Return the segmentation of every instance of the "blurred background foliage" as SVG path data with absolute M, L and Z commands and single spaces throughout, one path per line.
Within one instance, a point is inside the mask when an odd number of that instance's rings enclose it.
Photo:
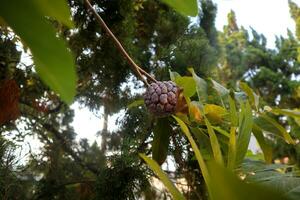
M 84 139 L 78 142 L 73 126 L 74 110 L 60 99 L 41 80 L 37 74 L 34 65 L 21 59 L 21 55 L 28 51 L 27 47 L 11 29 L 4 25 L 0 26 L 0 191 L 0 199 L 137 199 L 142 197 L 146 199 L 169 199 L 169 194 L 164 190 L 157 190 L 149 178 L 154 175 L 143 163 L 138 156 L 139 151 L 151 155 L 151 145 L 154 135 L 155 119 L 145 111 L 144 106 L 126 108 L 130 103 L 141 98 L 142 84 L 133 77 L 126 61 L 118 51 L 111 40 L 88 13 L 82 1 L 68 0 L 75 28 L 70 28 L 55 20 L 50 20 L 58 34 L 66 40 L 74 56 L 78 79 L 75 100 L 95 113 L 103 108 L 103 118 L 107 121 L 108 117 L 121 111 L 126 112 L 117 122 L 118 129 L 114 131 L 109 130 L 106 122 L 99 133 L 102 142 L 90 144 Z M 261 98 L 262 104 L 274 107 L 294 109 L 300 107 L 300 84 L 297 78 L 300 74 L 299 43 L 300 9 L 294 2 L 289 2 L 291 15 L 297 28 L 296 35 L 289 31 L 287 37 L 277 36 L 275 49 L 267 49 L 265 36 L 253 30 L 249 31 L 237 25 L 237 19 L 233 11 L 228 14 L 228 23 L 222 31 L 217 31 L 215 25 L 217 6 L 210 0 L 199 0 L 200 11 L 197 17 L 192 19 L 181 15 L 168 6 L 159 1 L 133 0 L 93 0 L 93 4 L 101 16 L 137 63 L 159 80 L 169 80 L 169 70 L 177 72 L 182 75 L 191 75 L 188 67 L 193 67 L 197 75 L 204 79 L 212 78 L 224 85 L 238 90 L 237 81 L 245 81 Z M 168 172 L 172 178 L 184 178 L 185 196 L 189 199 L 207 199 L 207 191 L 189 143 L 174 123 L 170 122 L 173 129 L 170 135 L 167 155 L 175 161 L 175 171 Z M 288 145 L 278 138 L 269 136 L 266 141 L 272 148 L 272 162 L 281 161 L 297 167 L 300 163 L 300 145 Z M 43 145 L 40 152 L 29 152 L 25 163 L 16 152 L 23 151 L 14 141 L 24 141 L 26 136 L 32 136 L 38 139 Z M 299 121 L 294 118 L 269 115 L 281 123 L 297 142 L 300 138 Z M 4 108 L 15 108 L 16 102 L 20 110 L 13 116 L 6 116 Z M 220 101 L 214 91 L 208 91 L 208 101 L 216 104 Z M 8 90 L 6 80 L 18 86 Z M 17 101 L 8 101 L 17 92 Z M 253 162 L 240 170 L 249 169 Z M 249 155 L 249 158 L 259 159 L 257 157 Z

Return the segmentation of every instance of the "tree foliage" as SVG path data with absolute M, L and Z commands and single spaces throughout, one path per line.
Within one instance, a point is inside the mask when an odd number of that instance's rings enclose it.
M 138 153 L 152 154 L 154 159 L 161 164 L 172 159 L 175 170 L 167 173 L 175 180 L 184 179 L 187 189 L 181 191 L 184 197 L 191 199 L 208 199 L 210 192 L 216 192 L 216 196 L 224 194 L 211 187 L 208 180 L 214 178 L 210 170 L 217 169 L 234 185 L 242 184 L 243 191 L 261 190 L 261 186 L 250 189 L 224 168 L 235 169 L 251 182 L 262 182 L 255 167 L 270 168 L 268 176 L 270 185 L 276 181 L 273 175 L 280 176 L 277 171 L 286 167 L 245 160 L 258 158 L 271 164 L 275 159 L 289 156 L 291 165 L 298 162 L 299 148 L 294 144 L 299 138 L 299 116 L 294 108 L 299 107 L 299 84 L 296 79 L 299 75 L 298 36 L 289 31 L 287 39 L 278 35 L 275 49 L 267 49 L 265 37 L 253 29 L 249 31 L 237 25 L 238 16 L 232 11 L 228 16 L 228 22 L 223 31 L 217 31 L 215 25 L 217 6 L 210 0 L 201 0 L 196 8 L 197 1 L 184 2 L 185 10 L 180 6 L 183 1 L 105 0 L 95 0 L 91 3 L 139 66 L 160 80 L 172 80 L 184 89 L 183 95 L 188 105 L 174 119 L 162 119 L 158 121 L 146 111 L 144 105 L 132 102 L 141 100 L 144 85 L 133 76 L 127 62 L 119 52 L 112 40 L 97 23 L 81 0 L 68 0 L 68 8 L 64 1 L 51 1 L 50 6 L 33 0 L 20 6 L 18 1 L 2 4 L 0 11 L 0 199 L 136 199 L 142 197 L 149 199 L 168 198 L 170 194 L 164 190 L 157 191 L 151 180 L 154 175 L 139 158 Z M 85 139 L 78 141 L 73 125 L 74 113 L 73 107 L 69 105 L 74 95 L 74 101 L 96 113 L 103 109 L 102 116 L 104 120 L 103 129 L 99 131 L 101 142 L 97 141 L 91 144 Z M 17 155 L 18 141 L 25 142 L 27 137 L 36 138 L 41 144 L 40 152 L 29 151 L 25 162 Z M 256 137 L 264 155 L 254 155 L 247 151 L 251 133 Z M 116 121 L 117 130 L 109 130 L 107 124 L 108 117 L 121 112 L 125 114 Z M 298 27 L 299 10 L 298 5 L 290 1 L 291 14 Z M 284 192 L 296 197 L 297 191 L 284 188 Z M 215 159 L 219 165 L 207 165 L 207 160 Z M 15 85 L 14 89 L 7 89 L 7 80 Z M 289 170 L 297 169 L 289 166 L 284 175 L 292 176 Z M 182 14 L 197 15 L 194 20 Z M 224 181 L 221 176 L 210 183 Z M 10 9 L 17 9 L 17 14 L 13 16 Z M 28 24 L 29 28 L 23 28 L 22 24 Z M 48 48 L 41 47 L 44 41 Z

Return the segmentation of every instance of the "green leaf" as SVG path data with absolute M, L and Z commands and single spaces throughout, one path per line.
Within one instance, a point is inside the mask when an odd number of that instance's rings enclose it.
M 213 85 L 213 87 L 218 93 L 221 97 L 224 97 L 228 95 L 229 94 L 229 90 L 217 82 L 212 79 L 210 79 Z
M 170 70 L 169 69 L 170 78 L 174 83 L 177 77 L 181 77 L 179 73 L 175 72 L 173 72 Z
M 233 169 L 235 168 L 236 156 L 237 153 L 236 148 L 237 148 L 236 145 L 236 127 L 231 127 L 230 132 L 230 137 L 228 145 L 228 157 L 227 166 L 229 169 Z
M 285 109 L 271 108 L 270 112 L 271 112 L 278 115 L 278 114 L 281 115 L 285 115 L 290 117 L 299 118 L 300 118 L 300 111 L 297 109 L 293 110 L 287 109 Z
M 254 92 L 246 83 L 242 82 L 240 82 L 239 85 L 240 88 L 246 93 L 249 98 L 251 104 L 257 109 L 258 109 L 259 101 L 259 96 L 256 94 Z
M 196 86 L 196 90 L 198 95 L 199 101 L 203 103 L 207 101 L 207 96 L 208 98 L 207 91 L 207 84 L 205 80 L 197 76 L 193 69 L 194 68 L 190 68 L 189 70 L 192 74 L 194 81 L 195 79 Z
M 264 158 L 263 154 L 259 152 L 257 153 L 253 153 L 253 151 L 249 149 L 248 148 L 245 158 L 253 160 L 259 160 L 257 161 L 262 160 L 264 160 Z
M 234 92 L 234 94 L 232 97 L 233 99 L 233 96 L 235 96 L 234 97 L 238 102 L 242 101 L 246 101 L 247 99 L 247 97 L 245 93 L 243 92 Z
M 252 113 L 252 111 L 249 103 L 248 100 L 245 104 L 241 102 L 241 111 L 239 115 L 239 124 L 237 141 L 236 146 L 237 144 L 236 156 L 236 160 L 235 165 L 237 166 L 241 164 L 247 152 L 250 140 L 252 127 L 253 122 Z
M 155 161 L 148 157 L 144 154 L 139 154 L 140 156 L 147 164 L 155 173 L 163 183 L 168 190 L 171 194 L 173 197 L 173 199 L 179 200 L 183 200 L 185 199 L 183 195 L 180 192 L 174 185 L 168 177 L 161 169 L 160 167 Z
M 197 0 L 161 0 L 164 2 L 175 9 L 175 10 L 184 15 L 189 16 L 197 16 L 198 12 L 198 9 Z
M 207 185 L 209 193 L 210 193 L 211 190 L 210 179 L 207 167 L 202 155 L 188 128 L 184 122 L 175 116 L 173 116 L 173 117 L 177 122 L 181 128 L 181 129 L 188 139 L 191 145 L 196 157 L 200 168 L 204 179 Z
M 266 162 L 267 163 L 272 163 L 272 148 L 266 141 L 262 131 L 260 127 L 259 127 L 255 124 L 253 124 L 253 128 L 252 131 L 260 147 L 261 148 L 264 155 L 264 159 Z
M 64 0 L 31 0 L 36 6 L 37 9 L 41 11 L 42 14 L 48 16 L 52 17 L 57 20 L 63 23 L 69 27 L 73 29 L 74 25 L 71 19 L 70 10 L 70 9 L 66 1 Z
M 127 106 L 128 110 L 129 109 L 140 106 L 144 104 L 144 100 L 143 99 L 139 99 L 134 101 L 128 105 Z
M 268 187 L 263 187 L 262 185 L 254 184 L 250 184 L 246 183 L 241 180 L 234 174 L 230 171 L 214 162 L 210 162 L 208 165 L 209 173 L 210 171 L 212 190 L 212 200 L 264 200 L 268 199 L 277 200 L 284 200 L 283 194 L 275 190 Z
M 285 128 L 283 127 L 273 119 L 265 114 L 260 114 L 259 117 L 255 118 L 255 124 L 263 130 L 267 132 L 272 133 L 279 136 L 283 137 L 287 143 L 291 144 L 295 144 L 295 142 Z
M 238 117 L 235 100 L 233 99 L 235 98 L 233 93 L 231 90 L 229 97 L 230 115 L 231 123 L 230 134 L 230 138 L 228 144 L 228 154 L 227 167 L 230 169 L 234 169 L 235 167 L 237 150 L 237 144 L 236 146 L 237 141 L 236 136 L 236 131 L 238 124 Z
M 294 188 L 286 193 L 285 194 L 284 196 L 288 198 L 290 200 L 299 200 L 300 194 L 300 184 L 299 186 Z
M 290 117 L 292 117 L 299 126 L 300 126 L 300 110 L 298 109 L 294 109 L 292 110 L 288 109 L 284 109 L 272 108 L 266 106 L 265 108 L 265 110 L 269 111 L 270 112 L 277 115 L 284 115 Z M 267 110 L 266 108 L 267 107 Z
M 287 199 L 294 200 L 299 199 L 300 179 L 297 175 L 297 171 L 293 165 L 279 164 L 266 164 L 265 162 L 259 161 L 248 160 L 244 162 L 241 168 L 241 172 L 246 175 L 245 181 L 249 183 L 258 183 L 265 186 L 270 187 L 275 190 L 282 194 Z
M 46 20 L 43 13 L 38 9 L 33 1 L 26 1 L 13 0 L 9 1 L 1 1 L 0 14 L 9 25 L 22 39 L 29 47 L 32 53 L 34 62 L 36 66 L 36 70 L 44 82 L 52 89 L 59 94 L 64 101 L 71 104 L 76 91 L 76 78 L 74 58 L 71 53 L 67 48 L 65 42 L 58 38 L 54 30 L 49 21 Z
M 282 170 L 283 171 L 288 168 L 291 168 L 291 165 L 281 164 L 266 164 L 265 162 L 261 161 L 255 161 L 248 159 L 242 163 L 240 170 L 241 169 L 243 173 L 253 176 L 255 176 L 260 172 L 274 170 L 277 172 L 282 174 Z M 248 179 L 246 176 L 246 180 L 248 181 Z M 254 174 L 252 173 L 253 171 L 254 173 Z
M 237 127 L 238 125 L 238 117 L 237 113 L 236 106 L 234 99 L 230 96 L 229 97 L 230 112 L 231 126 L 233 127 Z
M 211 146 L 213 151 L 214 157 L 217 163 L 221 165 L 225 165 L 224 164 L 223 158 L 220 146 L 216 135 L 210 123 L 205 116 L 205 123 L 207 127 L 208 133 L 210 138 Z
M 194 79 L 193 78 L 193 77 L 184 76 L 182 77 L 177 77 L 176 76 L 175 81 L 178 86 L 183 88 L 183 92 L 184 96 L 188 98 L 192 96 L 196 93 L 196 84 Z
M 172 128 L 169 123 L 168 118 L 158 118 L 157 121 L 156 125 L 154 128 L 154 138 L 152 144 L 152 158 L 160 165 L 166 160 L 168 151 L 169 143 L 169 139 L 172 132 Z
M 190 130 L 193 135 L 196 139 L 198 146 L 202 155 L 204 159 L 205 160 L 209 160 L 213 158 L 213 155 L 211 147 L 210 140 L 209 136 L 203 132 L 200 128 L 196 127 L 190 127 Z
M 223 135 L 228 138 L 230 138 L 230 134 L 228 132 L 221 128 L 217 126 L 212 126 L 213 129 Z

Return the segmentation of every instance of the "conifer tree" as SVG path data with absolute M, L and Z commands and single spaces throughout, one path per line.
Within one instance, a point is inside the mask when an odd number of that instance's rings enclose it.
M 20 115 L 16 121 L 7 120 L 1 124 L 0 131 L 2 136 L 10 134 L 14 139 L 23 140 L 26 135 L 34 136 L 43 144 L 40 153 L 31 152 L 26 166 L 18 165 L 23 171 L 16 177 L 19 186 L 25 182 L 21 199 L 102 199 L 104 195 L 109 199 L 134 199 L 142 195 L 154 197 L 147 178 L 149 171 L 141 166 L 141 162 L 137 155 L 138 151 L 149 151 L 148 141 L 152 139 L 153 127 L 153 118 L 145 112 L 144 108 L 127 109 L 128 104 L 142 95 L 131 92 L 133 84 L 138 92 L 142 88 L 142 84 L 133 77 L 126 61 L 118 51 L 111 40 L 88 12 L 86 7 L 81 1 L 69 0 L 76 28 L 71 30 L 55 21 L 51 21 L 61 35 L 67 40 L 76 59 L 77 73 L 79 77 L 77 88 L 76 101 L 93 111 L 104 110 L 103 118 L 108 119 L 110 115 L 125 110 L 125 117 L 118 122 L 119 129 L 114 132 L 104 128 L 100 133 L 102 137 L 102 145 L 89 144 L 85 141 L 77 142 L 76 134 L 71 124 L 74 116 L 74 111 L 62 101 L 40 80 L 35 71 L 33 64 L 22 62 L 18 44 L 19 39 L 9 28 L 1 28 L 0 46 L 1 82 L 7 78 L 12 79 L 16 82 L 20 95 L 18 100 Z M 159 1 L 102 1 L 91 1 L 110 28 L 122 43 L 128 52 L 143 69 L 155 75 L 160 80 L 168 79 L 168 69 L 177 70 L 183 74 L 187 73 L 187 67 L 192 66 L 199 72 L 207 74 L 208 67 L 214 66 L 217 51 L 215 30 L 213 26 L 206 29 L 204 24 L 208 25 L 212 24 L 215 16 L 215 6 L 209 1 L 203 1 L 203 12 L 200 17 L 201 23 L 190 28 L 188 18 L 179 14 L 169 7 Z M 194 49 L 191 53 L 185 49 Z M 11 195 L 16 190 L 10 190 Z M 11 184 L 12 180 L 4 183 Z M 1 191 L 1 195 L 7 194 Z

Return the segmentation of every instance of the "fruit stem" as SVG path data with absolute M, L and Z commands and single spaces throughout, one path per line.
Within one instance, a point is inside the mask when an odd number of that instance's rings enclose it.
M 85 0 L 85 2 L 88 8 L 89 8 L 96 19 L 97 21 L 100 25 L 112 39 L 114 42 L 116 46 L 126 59 L 128 62 L 132 70 L 135 72 L 137 77 L 141 79 L 146 86 L 149 86 L 149 84 L 145 78 L 144 79 L 143 75 L 153 82 L 157 82 L 157 80 L 137 65 L 132 58 L 131 58 L 122 45 L 109 28 L 101 17 L 96 11 L 90 3 L 89 0 Z

